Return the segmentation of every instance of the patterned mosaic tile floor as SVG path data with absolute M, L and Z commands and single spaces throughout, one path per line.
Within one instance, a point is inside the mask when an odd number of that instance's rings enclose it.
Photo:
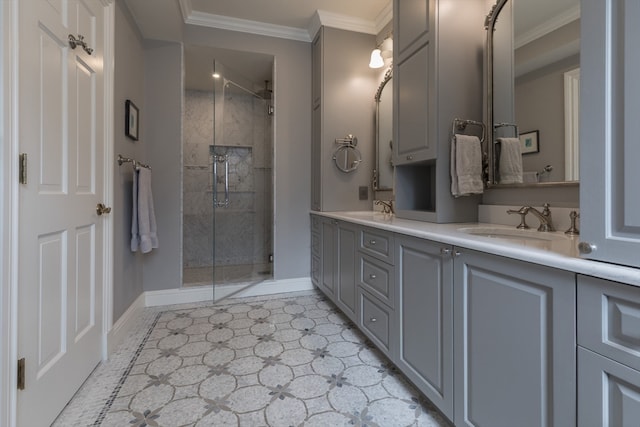
M 101 364 L 58 419 L 54 426 L 232 426 L 447 426 L 446 422 L 339 311 L 317 292 L 228 300 L 212 305 L 202 304 L 146 309 L 137 329 L 118 352 L 107 363 Z

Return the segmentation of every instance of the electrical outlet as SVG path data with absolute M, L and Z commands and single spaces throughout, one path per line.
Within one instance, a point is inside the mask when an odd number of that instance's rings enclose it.
M 358 195 L 359 193 L 359 200 L 368 200 L 368 194 L 369 196 L 368 187 L 366 186 L 361 186 L 360 185 Z

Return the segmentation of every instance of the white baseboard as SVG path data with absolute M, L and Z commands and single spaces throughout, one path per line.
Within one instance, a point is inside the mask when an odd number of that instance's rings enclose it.
M 220 285 L 216 286 L 216 299 L 246 297 L 268 295 L 283 293 L 313 290 L 314 288 L 309 277 L 303 278 L 267 281 L 252 285 L 241 284 L 225 285 Z M 178 288 L 174 289 L 144 292 L 145 306 L 149 307 L 175 304 L 190 303 L 209 301 L 213 300 L 213 291 L 212 286 L 200 286 L 196 287 Z
M 140 312 L 145 306 L 145 293 L 142 293 L 129 307 L 116 322 L 108 333 L 107 336 L 107 356 L 111 355 L 117 347 L 129 334 L 135 322 L 139 316 Z

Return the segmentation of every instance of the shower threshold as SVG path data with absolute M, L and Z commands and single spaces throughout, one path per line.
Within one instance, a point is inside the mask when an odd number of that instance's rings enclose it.
M 233 265 L 217 266 L 215 270 L 214 284 L 217 285 L 254 282 L 255 281 L 260 281 L 271 278 L 273 275 L 272 264 L 251 264 Z M 212 285 L 213 270 L 213 266 L 207 266 L 203 267 L 183 267 L 183 287 L 206 286 Z

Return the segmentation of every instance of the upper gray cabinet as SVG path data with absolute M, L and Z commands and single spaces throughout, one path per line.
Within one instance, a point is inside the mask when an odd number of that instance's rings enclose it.
M 393 162 L 395 166 L 396 213 L 397 217 L 435 222 L 463 222 L 477 220 L 477 196 L 455 198 L 451 195 L 450 164 L 450 146 L 452 123 L 455 118 L 482 120 L 482 58 L 484 35 L 484 20 L 488 7 L 483 1 L 431 0 L 394 0 L 394 68 L 393 72 L 394 114 Z
M 640 181 L 640 145 L 637 140 L 640 133 L 640 121 L 637 116 L 640 111 L 640 83 L 635 72 L 640 68 L 640 51 L 636 45 L 640 37 L 640 3 L 636 0 L 582 0 L 582 39 L 584 48 L 581 57 L 581 119 L 580 138 L 584 142 L 581 146 L 580 169 L 581 236 L 583 257 L 636 267 L 640 267 L 640 193 L 637 186 Z

